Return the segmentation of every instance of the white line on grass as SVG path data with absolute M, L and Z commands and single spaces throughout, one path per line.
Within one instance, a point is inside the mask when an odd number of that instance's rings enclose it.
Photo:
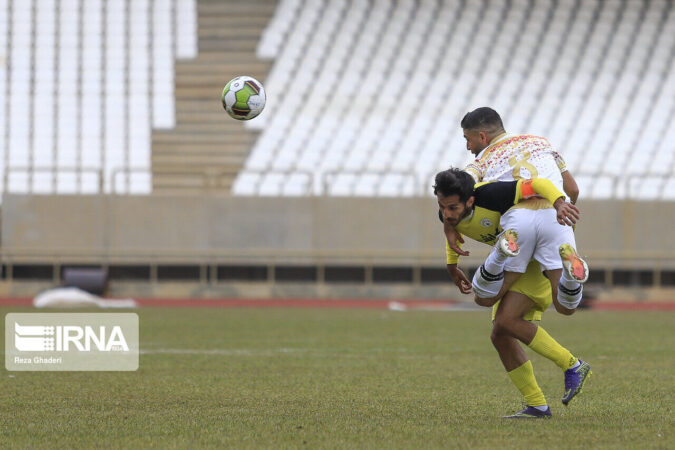
M 280 354 L 299 353 L 305 352 L 307 350 L 294 348 L 282 348 L 274 350 L 269 349 L 265 350 L 243 349 L 186 349 L 164 348 L 156 348 L 158 349 L 140 350 L 140 354 L 165 354 L 188 355 L 212 355 L 235 356 L 272 356 Z

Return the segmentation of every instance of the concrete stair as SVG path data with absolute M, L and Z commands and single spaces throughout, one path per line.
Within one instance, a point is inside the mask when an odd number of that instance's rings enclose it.
M 171 130 L 153 130 L 152 143 L 153 192 L 167 194 L 195 193 L 205 190 L 228 193 L 236 175 L 243 165 L 259 133 L 247 130 L 241 122 L 231 119 L 223 109 L 220 100 L 222 90 L 227 81 L 239 75 L 249 75 L 264 83 L 271 64 L 257 59 L 255 51 L 262 32 L 272 16 L 276 7 L 276 0 L 198 0 L 198 22 L 199 54 L 194 60 L 177 61 L 175 68 L 176 128 Z

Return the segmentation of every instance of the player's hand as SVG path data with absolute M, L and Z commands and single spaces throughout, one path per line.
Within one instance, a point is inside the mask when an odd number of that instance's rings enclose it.
M 456 264 L 451 264 L 453 265 L 448 265 L 448 269 L 451 276 L 454 282 L 459 289 L 461 293 L 466 294 L 470 294 L 472 291 L 472 284 L 470 280 L 466 276 L 462 270 L 458 268 Z
M 557 212 L 557 220 L 561 225 L 565 225 L 574 226 L 580 218 L 580 212 L 578 208 L 574 205 L 565 201 L 560 197 L 553 205 Z
M 469 256 L 470 252 L 461 249 L 457 243 L 457 241 L 464 244 L 464 240 L 461 235 L 461 234 L 456 231 L 453 226 L 445 222 L 444 223 L 444 232 L 450 248 L 458 254 L 462 256 Z

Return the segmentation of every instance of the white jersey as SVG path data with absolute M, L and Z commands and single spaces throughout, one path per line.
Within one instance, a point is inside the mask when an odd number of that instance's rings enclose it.
M 562 158 L 545 138 L 531 135 L 523 135 L 505 134 L 498 137 L 476 157 L 475 161 L 468 165 L 464 170 L 473 176 L 476 182 L 489 181 L 511 181 L 520 179 L 545 178 L 551 181 L 560 191 L 564 192 L 563 188 L 562 173 L 567 170 L 565 163 Z

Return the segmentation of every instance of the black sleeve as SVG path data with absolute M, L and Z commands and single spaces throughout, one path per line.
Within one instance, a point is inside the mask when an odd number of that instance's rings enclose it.
M 497 181 L 484 184 L 474 189 L 475 206 L 479 206 L 492 211 L 497 211 L 503 215 L 510 207 L 514 205 L 516 194 L 517 181 L 513 181 L 501 182 Z

